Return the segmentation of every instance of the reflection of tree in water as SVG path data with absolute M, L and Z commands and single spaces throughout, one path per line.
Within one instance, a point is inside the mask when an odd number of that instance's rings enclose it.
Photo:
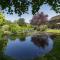
M 3 36 L 3 34 L 0 34 L 0 60 L 13 60 L 11 58 L 5 55 L 4 54 L 4 48 L 6 47 L 8 40 L 6 40 L 6 36 Z
M 44 48 L 47 44 L 48 46 L 48 42 L 47 37 L 42 37 L 38 35 L 39 36 L 34 36 L 31 38 L 33 43 L 37 46 L 39 47 L 43 47 Z
M 16 40 L 17 38 L 21 40 L 19 41 L 25 41 L 26 35 L 26 34 L 21 32 L 19 35 L 15 35 L 13 34 L 9 36 L 9 39 L 12 40 Z
M 2 40 L 0 40 L 0 60 L 3 60 L 5 57 L 3 53 L 4 49 L 4 48 L 7 44 L 7 41 L 9 40 L 4 40 L 2 36 Z
M 26 34 L 25 33 L 21 33 L 19 36 L 20 41 L 25 41 L 26 38 Z
M 16 40 L 17 37 L 18 36 L 13 34 L 9 36 L 9 39 L 12 40 Z

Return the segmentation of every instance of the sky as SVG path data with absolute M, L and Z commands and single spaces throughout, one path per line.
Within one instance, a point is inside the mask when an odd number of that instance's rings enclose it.
M 25 20 L 25 22 L 29 23 L 33 16 L 31 12 L 32 9 L 30 5 L 29 7 L 28 14 L 26 13 L 20 16 L 19 16 L 16 14 L 15 13 L 12 15 L 4 13 L 5 19 L 12 21 L 16 20 L 20 18 L 24 18 Z M 54 16 L 58 15 L 60 14 L 58 14 L 54 11 L 50 9 L 52 8 L 48 5 L 46 4 L 44 5 L 43 5 L 40 7 L 39 12 L 43 12 L 43 13 L 48 15 L 48 19 L 49 19 Z

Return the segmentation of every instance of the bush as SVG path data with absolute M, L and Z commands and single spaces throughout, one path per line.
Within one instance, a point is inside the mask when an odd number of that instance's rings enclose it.
M 48 28 L 47 25 L 42 25 L 39 27 L 37 27 L 37 31 L 44 31 Z
M 11 24 L 10 26 L 10 30 L 12 33 L 16 33 L 20 30 L 20 26 L 16 24 Z
M 9 31 L 9 25 L 3 25 L 2 28 L 3 31 Z

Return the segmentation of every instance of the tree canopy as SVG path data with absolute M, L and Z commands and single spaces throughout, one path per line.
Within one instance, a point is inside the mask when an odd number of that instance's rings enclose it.
M 35 14 L 40 8 L 43 4 L 47 4 L 51 6 L 52 9 L 58 13 L 60 13 L 60 0 L 0 0 L 0 4 L 1 10 L 6 10 L 9 14 L 13 14 L 13 12 L 18 13 L 16 14 L 21 15 L 27 12 L 28 10 L 28 8 L 31 4 L 32 8 L 32 14 Z M 13 8 L 12 9 L 12 7 L 13 7 Z
M 21 18 L 15 21 L 15 23 L 16 23 L 20 26 L 26 26 L 25 19 L 23 18 Z
M 31 20 L 31 22 L 30 22 L 32 25 L 39 26 L 46 23 L 48 21 L 48 17 L 47 19 L 48 15 L 46 15 L 42 12 L 40 13 L 35 14 Z

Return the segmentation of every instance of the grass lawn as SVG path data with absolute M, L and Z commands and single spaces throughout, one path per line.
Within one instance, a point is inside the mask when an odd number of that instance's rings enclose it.
M 59 34 L 60 33 L 60 29 L 47 29 L 46 32 L 51 33 L 58 33 Z
M 33 60 L 60 60 L 60 36 L 56 36 L 53 41 L 54 41 L 54 46 L 51 52 L 46 55 L 42 57 L 38 57 L 35 59 Z M 59 31 L 60 31 L 60 30 L 49 30 L 51 33 L 52 31 L 54 32 L 57 31 L 55 32 Z

